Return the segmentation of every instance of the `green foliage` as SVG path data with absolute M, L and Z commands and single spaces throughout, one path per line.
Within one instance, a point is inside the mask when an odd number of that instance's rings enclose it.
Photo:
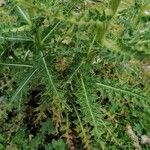
M 68 149 L 72 150 L 77 149 L 96 150 L 100 149 L 104 150 L 133 149 L 135 148 L 134 138 L 126 128 L 129 124 L 133 129 L 132 133 L 139 141 L 141 149 L 148 150 L 150 145 L 141 143 L 140 139 L 142 135 L 150 136 L 150 131 L 149 127 L 150 121 L 149 117 L 150 115 L 150 68 L 150 6 L 149 1 L 145 0 L 115 0 L 93 1 L 86 0 L 82 1 L 78 0 L 59 0 L 55 1 L 41 0 L 13 0 L 11 1 L 6 1 L 6 5 L 0 8 L 0 48 L 0 150 L 37 150 L 41 149 L 50 150 L 63 150 Z

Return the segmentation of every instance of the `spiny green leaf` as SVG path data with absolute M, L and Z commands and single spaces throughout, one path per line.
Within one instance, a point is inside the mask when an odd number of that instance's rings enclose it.
M 11 99 L 11 103 L 12 101 L 13 103 L 14 99 L 15 101 L 18 95 L 23 89 L 30 80 L 35 73 L 36 73 L 38 69 L 35 69 L 26 79 L 18 88 L 14 94 Z

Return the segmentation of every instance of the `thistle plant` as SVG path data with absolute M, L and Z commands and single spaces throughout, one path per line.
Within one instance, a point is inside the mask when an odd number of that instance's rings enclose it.
M 7 2 L 4 6 L 0 8 L 0 45 L 0 122 L 0 149 L 5 150 L 17 150 L 21 149 L 26 150 L 49 150 L 53 149 L 58 150 L 68 149 L 73 150 L 77 149 L 96 150 L 107 150 L 130 149 L 136 148 L 145 150 L 149 150 L 149 144 L 143 144 L 140 140 L 143 135 L 150 136 L 150 131 L 149 127 L 150 121 L 150 79 L 149 81 L 150 73 L 149 67 L 150 59 L 150 4 L 148 0 L 103 0 L 105 1 L 86 0 L 82 1 L 78 0 L 59 0 L 55 1 L 41 0 L 12 0 Z M 127 126 L 134 131 L 129 133 Z M 132 137 L 135 137 L 135 141 Z

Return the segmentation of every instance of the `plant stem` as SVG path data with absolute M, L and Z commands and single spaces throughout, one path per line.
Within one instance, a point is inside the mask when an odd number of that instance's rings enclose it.
M 110 6 L 110 8 L 112 11 L 111 19 L 108 21 L 109 20 L 104 21 L 102 25 L 100 25 L 102 26 L 98 25 L 97 30 L 97 38 L 98 42 L 102 43 L 103 44 L 104 39 L 105 41 L 105 36 L 109 28 L 110 22 L 111 20 L 115 15 L 118 9 L 119 5 L 121 1 L 122 0 L 111 0 L 109 4 Z

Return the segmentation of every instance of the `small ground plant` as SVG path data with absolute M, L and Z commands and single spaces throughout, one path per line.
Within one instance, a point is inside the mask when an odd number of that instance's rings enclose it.
M 0 150 L 135 150 L 150 150 L 150 44 L 150 0 L 51 0 L 0 0 Z

